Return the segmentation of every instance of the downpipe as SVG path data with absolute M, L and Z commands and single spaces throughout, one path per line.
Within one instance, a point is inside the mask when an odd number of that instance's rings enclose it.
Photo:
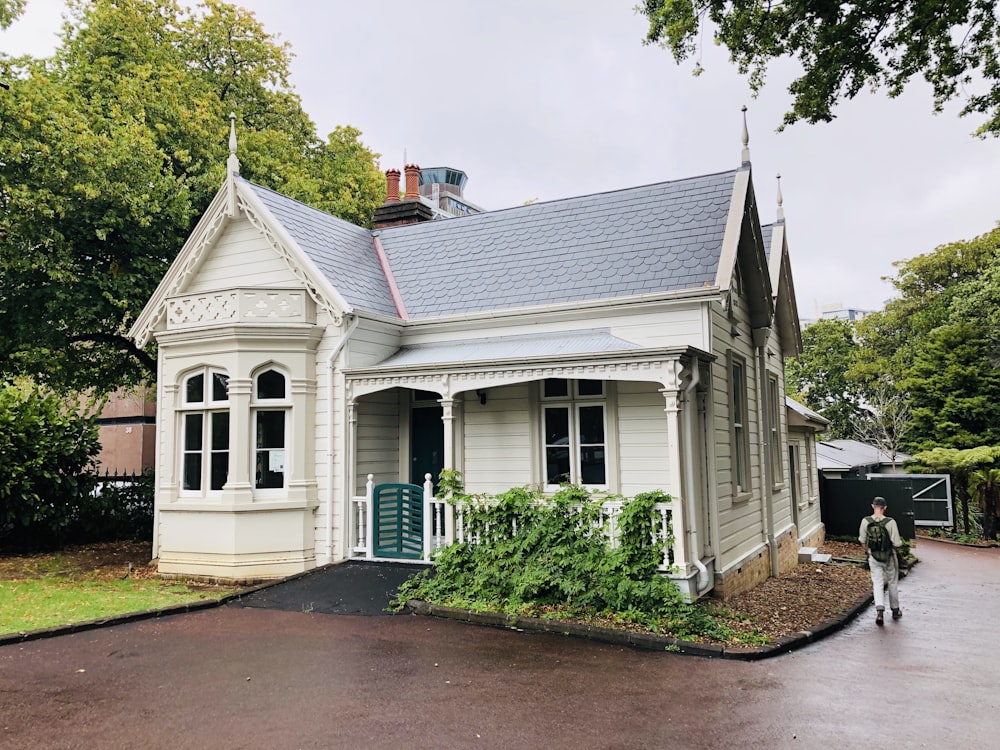
M 696 582 L 696 586 L 698 597 L 702 596 L 709 588 L 711 583 L 708 569 L 701 561 L 701 549 L 699 535 L 693 522 L 695 515 L 693 488 L 695 484 L 695 472 L 693 456 L 693 447 L 696 437 L 694 433 L 694 426 L 697 409 L 691 406 L 691 395 L 700 383 L 700 365 L 695 359 L 690 382 L 684 390 L 687 413 L 685 428 L 687 435 L 687 449 L 685 453 L 685 472 L 687 476 L 687 498 L 689 526 L 693 527 L 691 531 L 691 544 L 693 548 L 692 563 L 699 572 Z
M 359 318 L 353 314 L 350 325 L 328 357 L 325 365 L 326 379 L 327 405 L 327 453 L 326 457 L 327 475 L 327 483 L 325 503 L 326 515 L 326 555 L 328 564 L 333 562 L 333 541 L 332 537 L 333 525 L 334 485 L 334 386 L 335 362 L 347 344 L 359 324 Z M 345 473 L 349 470 L 345 465 Z
M 779 574 L 779 564 L 777 542 L 774 532 L 773 483 L 771 458 L 770 454 L 774 447 L 770 445 L 771 426 L 770 421 L 771 412 L 768 406 L 768 389 L 766 359 L 767 340 L 770 332 L 770 328 L 755 328 L 752 333 L 753 341 L 757 354 L 758 408 L 762 430 L 761 442 L 762 452 L 761 460 L 763 468 L 764 480 L 761 497 L 765 512 L 767 531 L 767 543 L 769 550 L 771 576 L 776 578 Z

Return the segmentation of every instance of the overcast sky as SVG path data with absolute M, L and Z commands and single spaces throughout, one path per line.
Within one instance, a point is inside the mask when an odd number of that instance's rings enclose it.
M 632 10 L 637 0 L 534 0 L 419 2 L 412 0 L 242 0 L 241 5 L 255 12 L 265 29 L 293 46 L 292 82 L 322 135 L 345 123 L 361 129 L 365 144 L 381 155 L 381 168 L 402 168 L 405 160 L 423 167 L 454 166 L 469 174 L 465 197 L 488 210 L 599 192 L 733 169 L 740 162 L 741 105 L 747 104 L 754 183 L 763 224 L 775 219 L 776 173 L 780 173 L 799 315 L 811 319 L 822 306 L 837 304 L 860 309 L 879 309 L 893 290 L 879 278 L 894 273 L 892 262 L 932 251 L 938 244 L 974 237 L 993 228 L 1000 219 L 1000 139 L 974 139 L 975 119 L 957 117 L 957 104 L 938 116 L 932 113 L 929 87 L 920 82 L 898 100 L 867 93 L 840 107 L 833 124 L 796 125 L 779 134 L 775 132 L 789 103 L 785 88 L 794 70 L 789 63 L 775 68 L 762 95 L 754 101 L 745 82 L 707 35 L 701 77 L 692 76 L 690 62 L 677 66 L 667 51 L 641 45 L 645 21 Z M 64 4 L 61 0 L 28 0 L 27 13 L 0 37 L 0 50 L 47 57 L 54 48 Z

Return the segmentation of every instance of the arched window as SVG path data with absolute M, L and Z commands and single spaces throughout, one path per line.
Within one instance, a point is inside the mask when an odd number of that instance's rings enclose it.
M 255 440 L 254 444 L 255 488 L 259 490 L 280 489 L 286 487 L 287 435 L 290 406 L 286 376 L 276 369 L 270 368 L 257 374 L 254 380 L 252 409 Z
M 203 368 L 187 375 L 182 383 L 180 408 L 181 452 L 181 489 L 190 492 L 220 492 L 228 477 L 229 459 L 229 438 L 228 375 L 221 371 Z

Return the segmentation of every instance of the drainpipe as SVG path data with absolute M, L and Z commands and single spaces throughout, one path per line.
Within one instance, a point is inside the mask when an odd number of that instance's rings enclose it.
M 779 567 L 777 543 L 774 532 L 773 483 L 770 440 L 771 432 L 771 411 L 767 402 L 769 395 L 766 361 L 766 349 L 770 328 L 753 328 L 752 335 L 757 357 L 758 405 L 763 434 L 761 442 L 764 483 L 762 490 L 762 501 L 765 512 L 766 528 L 771 567 L 771 576 L 776 578 L 779 574 Z
M 697 408 L 692 409 L 692 395 L 700 382 L 700 363 L 695 359 L 692 368 L 692 376 L 690 382 L 684 390 L 687 415 L 685 430 L 687 434 L 687 449 L 685 453 L 685 471 L 687 478 L 687 488 L 686 495 L 688 507 L 687 519 L 692 541 L 692 562 L 699 572 L 696 584 L 698 597 L 702 596 L 709 588 L 710 581 L 708 569 L 701 561 L 702 552 L 696 523 L 697 511 L 694 502 L 695 473 L 693 448 L 696 438 L 694 426 L 697 416 Z
M 334 483 L 334 426 L 333 422 L 334 410 L 333 388 L 334 384 L 335 362 L 359 324 L 359 317 L 353 315 L 349 326 L 327 359 L 326 364 L 327 418 L 327 483 L 325 504 L 326 508 L 326 541 L 327 563 L 333 563 L 333 541 L 332 537 L 333 523 Z

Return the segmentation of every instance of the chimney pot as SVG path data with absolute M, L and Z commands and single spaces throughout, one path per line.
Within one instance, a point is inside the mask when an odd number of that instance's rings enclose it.
M 405 166 L 405 192 L 404 199 L 408 199 L 413 200 L 419 198 L 419 181 L 420 169 L 418 165 L 411 164 Z
M 387 194 L 386 203 L 398 203 L 400 199 L 399 189 L 400 185 L 400 172 L 396 169 L 391 169 L 386 171 L 387 187 Z

